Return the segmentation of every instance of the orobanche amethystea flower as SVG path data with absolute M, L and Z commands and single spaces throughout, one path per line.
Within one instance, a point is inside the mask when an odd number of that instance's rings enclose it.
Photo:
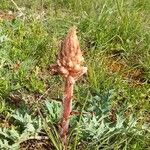
M 87 72 L 87 67 L 82 66 L 83 62 L 84 62 L 84 58 L 83 58 L 79 43 L 76 33 L 76 27 L 71 27 L 65 39 L 62 41 L 59 54 L 57 59 L 57 63 L 54 65 L 52 65 L 51 69 L 52 73 L 62 75 L 65 80 L 64 94 L 63 97 L 63 111 L 59 129 L 60 131 L 60 136 L 61 136 L 64 143 L 65 145 L 66 143 L 66 136 L 68 131 L 69 125 L 69 119 L 72 109 L 73 87 L 75 82 L 75 81 L 85 73 Z
M 69 76 L 68 75 L 72 76 L 75 80 L 83 74 L 86 73 L 87 69 L 87 68 L 82 66 L 83 62 L 84 62 L 84 58 L 83 58 L 79 43 L 76 33 L 76 27 L 71 27 L 73 28 L 70 28 L 68 33 L 66 37 L 62 43 L 61 42 L 60 52 L 57 59 L 57 64 L 52 68 L 54 69 L 53 71 L 61 74 L 65 77 Z

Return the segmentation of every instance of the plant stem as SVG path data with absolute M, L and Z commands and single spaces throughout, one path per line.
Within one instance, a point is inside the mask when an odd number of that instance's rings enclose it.
M 68 131 L 69 125 L 69 120 L 70 114 L 72 110 L 72 105 L 73 91 L 73 87 L 75 83 L 74 78 L 70 76 L 69 75 L 66 79 L 65 84 L 64 96 L 63 103 L 63 111 L 61 123 L 60 128 L 60 134 L 65 145 L 66 143 L 66 135 Z

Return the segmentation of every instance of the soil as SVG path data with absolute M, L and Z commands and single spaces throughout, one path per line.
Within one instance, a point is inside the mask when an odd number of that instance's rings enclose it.
M 9 122 L 9 119 L 8 121 L 4 115 L 0 115 L 0 128 L 12 128 L 13 125 Z
M 25 141 L 20 144 L 20 150 L 54 150 L 54 149 L 48 140 L 42 140 L 44 139 L 39 140 L 35 139 L 31 139 L 26 141 Z
M 133 67 L 127 64 L 128 63 L 124 61 L 120 56 L 116 56 L 110 55 L 111 56 L 107 56 L 105 61 L 107 73 L 110 75 L 114 73 L 117 73 L 121 75 L 129 84 L 129 85 L 133 86 L 137 86 L 141 85 L 146 81 L 145 76 L 145 72 L 144 68 L 140 67 Z
M 11 20 L 15 19 L 15 15 L 10 11 L 11 12 L 7 12 L 0 10 L 0 20 Z

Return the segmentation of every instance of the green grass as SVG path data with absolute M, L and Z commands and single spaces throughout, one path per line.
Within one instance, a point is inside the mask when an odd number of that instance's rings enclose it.
M 62 99 L 63 83 L 61 77 L 51 76 L 49 72 L 49 66 L 54 63 L 59 49 L 60 40 L 64 37 L 68 29 L 73 25 L 78 26 L 78 35 L 84 55 L 88 69 L 88 74 L 77 83 L 75 90 L 73 109 L 82 112 L 81 115 L 72 117 L 70 124 L 70 129 L 68 137 L 68 149 L 81 149 L 89 150 L 93 149 L 116 150 L 142 150 L 149 149 L 150 145 L 150 128 L 149 124 L 150 102 L 150 32 L 150 0 L 95 0 L 91 1 L 87 0 L 36 0 L 38 1 L 28 0 L 24 1 L 18 0 L 14 0 L 20 9 L 20 12 L 10 0 L 1 0 L 0 11 L 5 12 L 11 11 L 17 16 L 12 20 L 5 19 L 0 20 L 0 149 L 19 149 L 19 144 L 34 135 L 43 132 L 48 136 L 54 148 L 58 150 L 63 149 L 63 145 L 61 144 L 57 128 L 60 117 L 61 105 L 52 99 Z M 126 66 L 120 71 L 111 72 L 109 69 L 112 65 L 109 61 L 108 57 L 112 57 L 114 63 L 122 61 Z M 137 78 L 133 77 L 135 73 L 131 75 L 130 71 L 139 68 L 144 71 Z

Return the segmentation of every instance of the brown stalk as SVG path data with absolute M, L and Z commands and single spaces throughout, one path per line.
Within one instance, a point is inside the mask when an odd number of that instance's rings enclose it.
M 87 72 L 87 67 L 83 67 L 82 65 L 84 61 L 84 59 L 81 52 L 79 42 L 76 33 L 76 26 L 75 28 L 74 26 L 70 28 L 66 37 L 61 44 L 60 51 L 57 59 L 57 63 L 51 67 L 51 72 L 54 74 L 61 74 L 65 81 L 64 93 L 63 102 L 63 111 L 61 120 L 60 125 L 60 135 L 62 139 L 63 142 L 66 143 L 66 136 L 68 131 L 69 125 L 69 118 L 72 111 L 72 105 L 73 91 L 73 87 L 75 83 L 81 76 Z

